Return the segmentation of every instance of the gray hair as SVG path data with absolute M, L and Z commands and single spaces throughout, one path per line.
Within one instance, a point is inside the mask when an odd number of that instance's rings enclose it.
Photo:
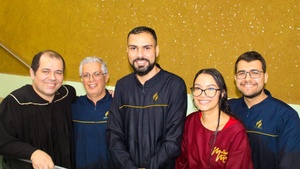
M 79 74 L 81 77 L 82 73 L 82 66 L 88 63 L 91 63 L 96 62 L 101 63 L 102 67 L 101 68 L 103 74 L 108 74 L 108 69 L 105 61 L 100 58 L 99 58 L 95 56 L 91 56 L 84 58 L 81 62 L 79 68 Z

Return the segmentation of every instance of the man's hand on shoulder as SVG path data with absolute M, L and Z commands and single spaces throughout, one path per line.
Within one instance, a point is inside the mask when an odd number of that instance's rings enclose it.
M 114 97 L 114 90 L 108 90 L 109 94 L 113 97 Z
M 40 150 L 37 150 L 33 152 L 30 159 L 31 159 L 32 163 L 34 169 L 54 169 L 54 164 L 51 157 L 46 153 L 45 152 Z

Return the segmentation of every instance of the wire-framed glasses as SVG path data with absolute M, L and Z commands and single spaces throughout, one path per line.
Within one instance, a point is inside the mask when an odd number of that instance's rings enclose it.
M 103 74 L 104 77 L 106 74 L 105 73 L 95 72 L 91 74 L 87 73 L 83 74 L 80 76 L 84 81 L 88 81 L 92 76 L 94 78 L 92 79 L 99 80 Z
M 202 89 L 198 87 L 192 87 L 190 88 L 193 96 L 197 97 L 200 96 L 204 91 L 204 94 L 208 97 L 213 98 L 216 94 L 219 89 L 212 88 Z
M 249 74 L 251 78 L 255 79 L 260 78 L 262 72 L 263 74 L 263 71 L 261 71 L 254 69 L 255 70 L 251 70 L 247 72 L 248 71 L 238 71 L 236 74 L 236 78 L 239 79 L 244 79 L 248 76 L 246 75 Z

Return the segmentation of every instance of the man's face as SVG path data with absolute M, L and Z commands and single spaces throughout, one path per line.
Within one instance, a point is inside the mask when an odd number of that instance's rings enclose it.
M 256 78 L 252 78 L 249 73 L 245 74 L 247 75 L 246 78 L 242 79 L 238 79 L 236 75 L 235 77 L 236 85 L 239 91 L 247 98 L 253 98 L 259 95 L 263 92 L 264 86 L 267 81 L 268 77 L 268 75 L 267 73 L 263 73 L 262 66 L 261 62 L 258 60 L 247 62 L 243 60 L 242 60 L 238 62 L 237 67 L 237 72 L 248 72 L 252 70 L 256 70 L 261 71 L 260 73 L 260 77 Z
M 148 74 L 153 68 L 155 65 L 156 58 L 158 55 L 159 49 L 157 45 L 156 47 L 155 41 L 153 37 L 150 33 L 144 32 L 143 33 L 135 34 L 131 34 L 128 39 L 128 45 L 127 49 L 128 57 L 130 63 L 136 73 L 141 76 Z
M 82 66 L 82 78 L 83 84 L 89 98 L 95 98 L 100 99 L 104 97 L 106 93 L 105 89 L 106 85 L 106 83 L 108 80 L 109 74 L 103 74 L 102 69 L 101 71 L 102 64 L 98 62 L 89 62 L 91 63 L 87 63 Z
M 62 60 L 57 58 L 51 57 L 49 57 L 47 53 L 44 53 L 41 57 L 39 63 L 40 64 L 38 70 L 34 73 L 32 69 L 30 69 L 30 74 L 33 81 L 32 84 L 33 88 L 37 94 L 47 101 L 51 102 L 54 97 L 55 93 L 61 86 L 63 82 L 64 75 L 63 74 L 63 64 Z

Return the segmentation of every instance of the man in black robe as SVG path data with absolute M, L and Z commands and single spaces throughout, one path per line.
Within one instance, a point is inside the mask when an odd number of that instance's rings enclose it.
M 3 169 L 9 168 L 16 169 L 36 168 L 53 169 L 55 165 L 73 169 L 74 164 L 73 155 L 73 142 L 71 114 L 71 101 L 76 98 L 76 93 L 73 87 L 66 85 L 62 85 L 64 76 L 65 64 L 64 60 L 61 55 L 56 52 L 48 49 L 37 54 L 33 58 L 30 70 L 30 74 L 32 81 L 32 85 L 26 85 L 14 91 L 4 98 L 0 106 L 0 154 L 3 155 Z M 19 159 L 31 160 L 32 164 L 24 162 Z

